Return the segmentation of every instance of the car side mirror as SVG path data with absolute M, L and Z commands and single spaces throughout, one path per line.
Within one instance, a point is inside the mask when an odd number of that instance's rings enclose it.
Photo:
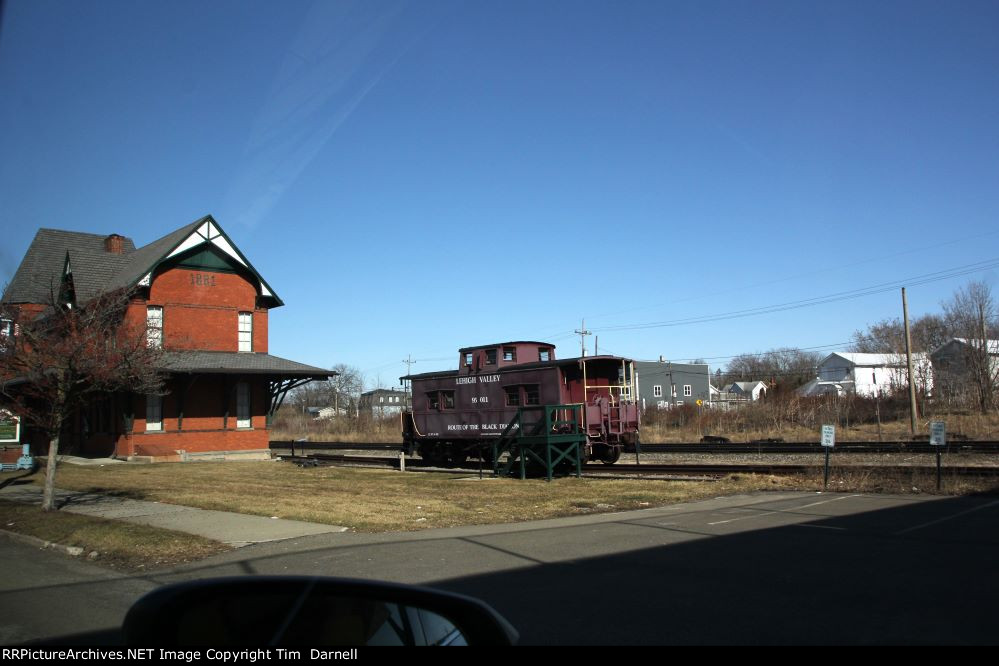
M 387 583 L 319 577 L 287 577 L 251 576 L 194 581 L 164 586 L 139 599 L 128 612 L 122 628 L 127 645 L 193 646 L 296 646 L 469 645 L 513 645 L 519 636 L 509 623 L 485 603 L 469 597 L 425 588 Z

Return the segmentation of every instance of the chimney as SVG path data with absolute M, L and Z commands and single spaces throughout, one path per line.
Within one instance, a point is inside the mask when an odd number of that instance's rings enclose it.
M 117 234 L 111 234 L 105 238 L 104 244 L 106 252 L 116 254 L 124 254 L 124 237 Z

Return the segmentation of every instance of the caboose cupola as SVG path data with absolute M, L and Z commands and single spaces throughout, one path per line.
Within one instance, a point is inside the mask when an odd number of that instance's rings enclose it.
M 480 346 L 463 348 L 459 350 L 459 374 L 467 375 L 483 372 L 494 372 L 500 368 L 528 363 L 547 362 L 555 360 L 555 346 L 550 344 L 534 341 L 514 341 Z

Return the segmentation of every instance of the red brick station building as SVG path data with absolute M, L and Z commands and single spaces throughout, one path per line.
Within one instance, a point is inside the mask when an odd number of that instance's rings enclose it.
M 133 322 L 145 322 L 148 345 L 162 346 L 166 379 L 164 396 L 110 395 L 92 405 L 61 437 L 60 450 L 78 455 L 143 460 L 183 460 L 269 457 L 267 424 L 289 389 L 311 380 L 327 379 L 331 372 L 267 354 L 269 310 L 284 305 L 278 296 L 212 217 L 206 216 L 138 249 L 128 237 L 44 229 L 39 230 L 3 296 L 3 303 L 26 317 L 43 310 L 52 286 L 68 282 L 75 299 L 80 303 L 100 293 L 121 288 L 134 289 L 126 317 Z M 46 450 L 29 435 L 37 454 Z

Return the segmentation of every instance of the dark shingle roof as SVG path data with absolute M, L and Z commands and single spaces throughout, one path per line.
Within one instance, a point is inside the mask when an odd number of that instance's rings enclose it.
M 59 290 L 67 254 L 69 255 L 76 301 L 82 304 L 102 292 L 132 287 L 150 272 L 173 250 L 204 224 L 211 222 L 215 229 L 221 231 L 212 217 L 207 215 L 166 235 L 136 250 L 131 239 L 123 238 L 123 255 L 105 251 L 105 235 L 46 229 L 40 229 L 1 300 L 11 303 L 48 303 L 51 299 L 50 292 Z M 283 304 L 253 267 L 229 241 L 233 250 L 243 258 L 239 261 L 257 278 L 274 307 Z
M 264 353 L 192 351 L 172 352 L 163 352 L 163 369 L 172 372 L 226 374 L 267 374 L 291 377 L 312 377 L 322 379 L 337 373 L 331 371 L 299 363 Z
M 135 247 L 131 239 L 125 238 L 123 244 L 126 255 L 111 254 L 104 249 L 105 235 L 49 229 L 42 228 L 38 231 L 22 261 L 3 296 L 4 302 L 19 303 L 48 303 L 53 290 L 58 292 L 67 254 L 68 253 L 78 300 L 86 300 L 98 293 L 108 279 L 122 268 Z
M 205 216 L 171 233 L 136 250 L 127 256 L 127 261 L 120 270 L 107 285 L 108 290 L 132 286 L 149 272 L 153 265 L 177 245 L 189 236 L 211 216 Z

